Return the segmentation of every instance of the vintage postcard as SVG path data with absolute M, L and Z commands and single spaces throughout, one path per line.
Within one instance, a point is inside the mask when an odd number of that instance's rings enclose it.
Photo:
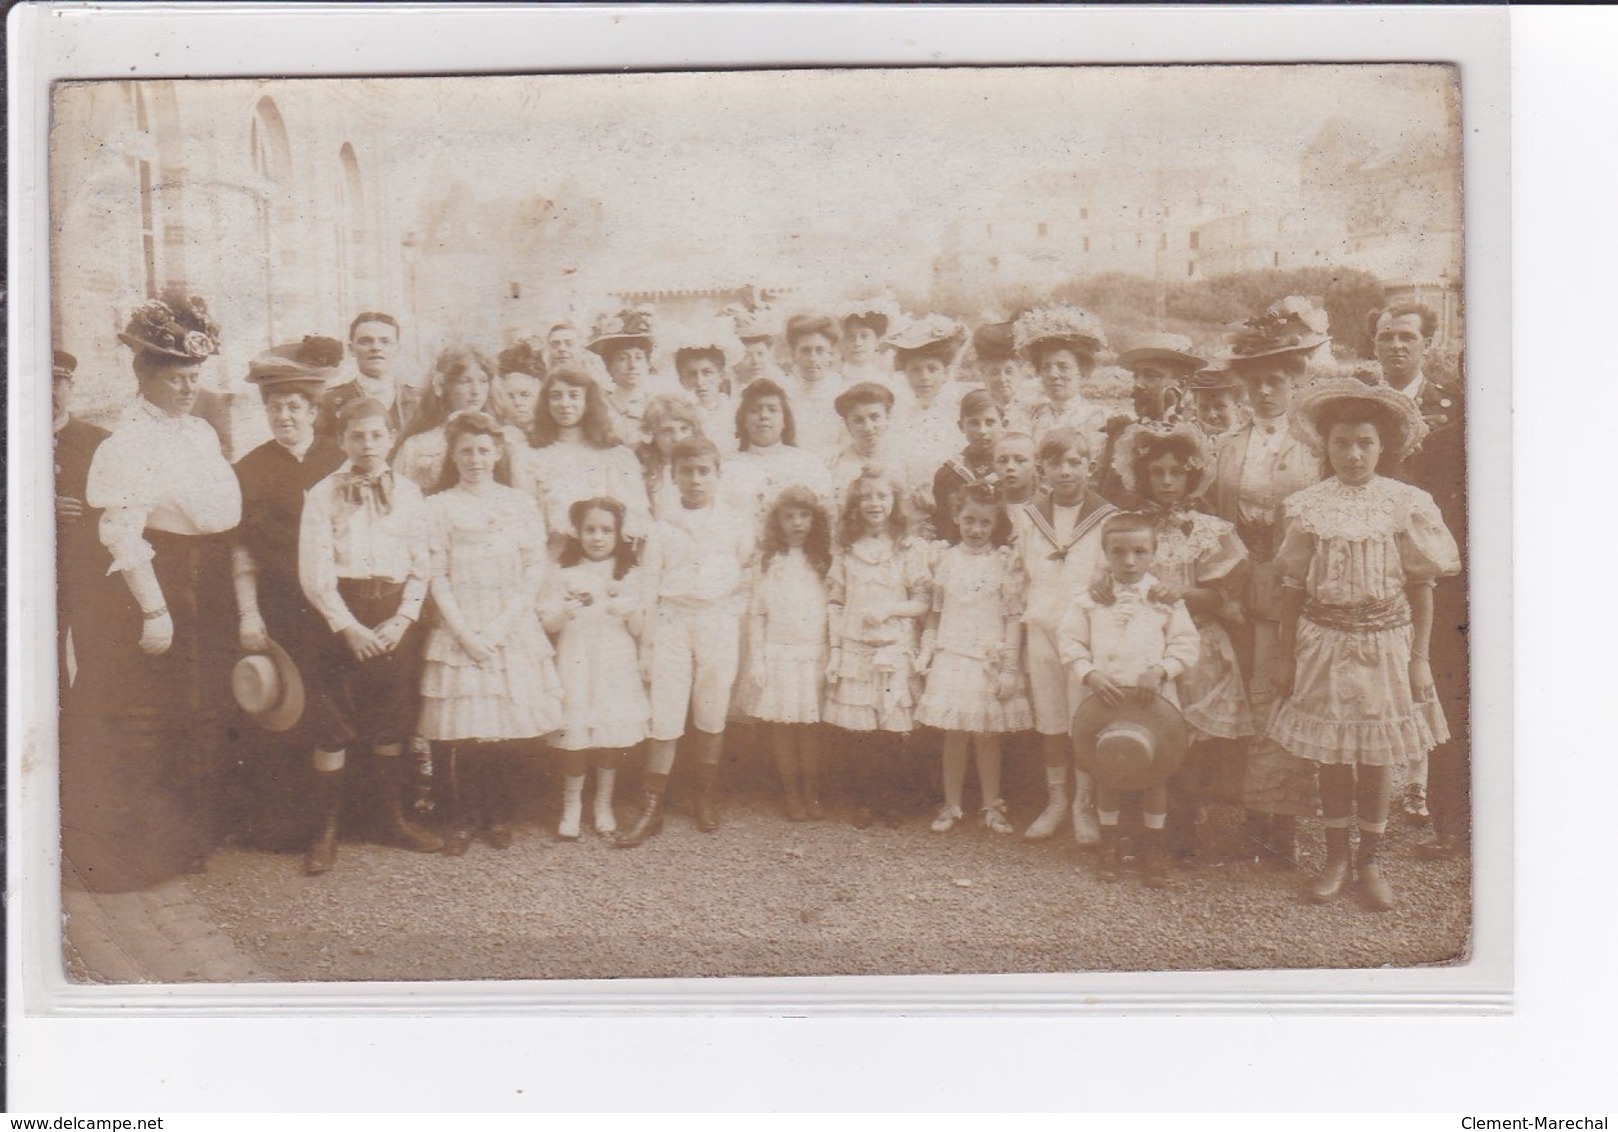
M 893 69 L 418 78 L 100 80 L 59 83 L 51 95 L 49 207 L 64 969 L 79 983 L 538 980 L 1407 968 L 1466 963 L 1473 940 L 1461 72 L 1439 64 Z

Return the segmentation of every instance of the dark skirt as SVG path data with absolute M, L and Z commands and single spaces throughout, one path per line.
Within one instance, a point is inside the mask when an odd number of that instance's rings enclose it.
M 226 760 L 230 668 L 236 656 L 227 536 L 184 536 L 148 530 L 145 536 L 154 549 L 153 567 L 174 625 L 173 645 L 161 656 L 148 656 L 137 646 L 143 624 L 138 606 L 126 592 L 118 609 L 109 611 L 105 640 L 106 666 L 75 686 L 62 714 L 60 795 L 65 882 L 94 891 L 134 891 L 200 868 L 215 845 L 219 768 Z

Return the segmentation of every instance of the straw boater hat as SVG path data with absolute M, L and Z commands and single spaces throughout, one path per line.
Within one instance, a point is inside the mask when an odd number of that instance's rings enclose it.
M 1214 453 L 1203 430 L 1187 419 L 1174 422 L 1135 423 L 1126 428 L 1117 441 L 1113 456 L 1113 469 L 1124 489 L 1132 495 L 1144 497 L 1145 487 L 1138 484 L 1136 473 L 1137 454 L 1145 443 L 1172 439 L 1188 448 L 1188 469 L 1201 473 L 1198 482 L 1188 490 L 1188 498 L 1196 498 L 1212 484 L 1215 459 Z
M 1014 343 L 1018 353 L 1031 361 L 1036 349 L 1047 346 L 1069 346 L 1092 356 L 1107 347 L 1106 338 L 1099 320 L 1089 312 L 1072 306 L 1059 306 L 1032 310 L 1018 318 L 1014 325 Z
M 288 731 L 301 720 L 305 704 L 305 688 L 297 667 L 282 647 L 272 640 L 264 651 L 242 657 L 234 667 L 231 677 L 232 694 L 240 708 L 262 728 L 276 732 Z
M 322 386 L 340 368 L 344 355 L 344 345 L 334 338 L 307 336 L 299 342 L 279 345 L 262 352 L 250 361 L 247 380 L 259 386 L 262 391 L 284 384 L 296 384 Z
M 1326 312 L 1300 296 L 1291 296 L 1271 304 L 1263 313 L 1240 324 L 1229 332 L 1227 362 L 1234 366 L 1246 361 L 1286 354 L 1312 352 L 1329 341 Z
M 197 296 L 172 292 L 159 299 L 149 300 L 134 311 L 125 329 L 117 335 L 119 340 L 137 351 L 186 362 L 199 362 L 218 352 L 219 326 L 210 316 L 205 301 Z
M 1089 696 L 1075 713 L 1071 732 L 1077 764 L 1106 785 L 1121 791 L 1137 790 L 1161 785 L 1181 766 L 1189 741 L 1189 728 L 1177 707 L 1158 694 L 1143 700 L 1138 694 L 1129 691 L 1116 707 L 1108 707 L 1095 696 Z
M 973 348 L 978 361 L 986 363 L 998 362 L 1014 358 L 1017 354 L 1014 338 L 1014 322 L 1009 321 L 982 324 L 973 334 Z
M 649 353 L 652 347 L 653 335 L 653 311 L 647 307 L 638 307 L 600 316 L 592 327 L 591 336 L 586 348 L 605 360 L 610 352 L 619 349 L 639 345 Z
M 1228 366 L 1223 360 L 1217 360 L 1194 373 L 1187 382 L 1187 390 L 1192 393 L 1221 391 L 1242 388 L 1242 381 Z
M 905 359 L 918 355 L 934 355 L 949 363 L 953 362 L 966 340 L 967 332 L 961 324 L 944 315 L 934 313 L 911 321 L 898 331 L 888 336 L 887 343 L 894 355 L 895 366 L 902 365 Z
M 1133 370 L 1138 364 L 1150 361 L 1165 362 L 1188 371 L 1195 371 L 1206 365 L 1206 360 L 1193 352 L 1193 346 L 1189 338 L 1178 334 L 1160 333 L 1144 337 L 1133 346 L 1121 352 L 1118 357 L 1118 364 L 1126 369 Z
M 1331 406 L 1355 401 L 1380 405 L 1397 431 L 1397 436 L 1383 438 L 1384 449 L 1395 460 L 1402 459 L 1417 449 L 1426 438 L 1428 427 L 1415 400 L 1392 388 L 1378 372 L 1363 370 L 1353 375 L 1332 377 L 1312 382 L 1294 396 L 1291 411 L 1292 428 L 1315 452 L 1325 452 L 1325 437 L 1320 433 L 1319 418 Z

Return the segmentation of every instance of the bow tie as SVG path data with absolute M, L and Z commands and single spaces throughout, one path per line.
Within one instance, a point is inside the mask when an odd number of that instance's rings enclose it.
M 345 484 L 345 496 L 352 503 L 363 506 L 367 501 L 373 501 L 382 514 L 390 512 L 393 487 L 393 471 L 384 470 L 373 475 L 369 475 L 355 471 L 350 473 Z
M 1156 526 L 1162 532 L 1176 527 L 1183 535 L 1190 535 L 1193 529 L 1193 521 L 1185 510 L 1180 508 L 1152 507 L 1151 512 Z

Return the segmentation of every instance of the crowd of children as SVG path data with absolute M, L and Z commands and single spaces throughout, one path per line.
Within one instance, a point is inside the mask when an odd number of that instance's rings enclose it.
M 340 342 L 314 338 L 267 351 L 252 363 L 273 436 L 236 466 L 243 518 L 232 543 L 240 661 L 232 675 L 236 702 L 262 726 L 310 737 L 316 831 L 304 860 L 310 875 L 335 866 L 346 750 L 363 742 L 381 758 L 383 829 L 407 849 L 464 854 L 473 838 L 508 847 L 517 761 L 553 758 L 562 791 L 559 839 L 582 837 L 586 781 L 594 771 L 593 831 L 628 849 L 657 834 L 677 756 L 695 768 L 694 819 L 701 831 L 721 826 L 720 771 L 728 723 L 744 717 L 777 768 L 788 821 L 824 819 L 823 768 L 833 758 L 853 781 L 852 824 L 897 824 L 924 791 L 905 752 L 936 752 L 943 804 L 930 828 L 945 835 L 966 819 L 966 770 L 976 768 L 978 822 L 999 836 L 1016 832 L 1000 787 L 1008 737 L 1033 731 L 1048 801 L 1024 835 L 1046 839 L 1065 827 L 1098 850 L 1102 877 L 1121 875 L 1123 811 L 1138 808 L 1143 881 L 1163 885 L 1167 859 L 1198 860 L 1198 824 L 1214 800 L 1247 808 L 1245 852 L 1295 862 L 1297 816 L 1323 815 L 1328 860 L 1308 895 L 1328 901 L 1355 884 L 1371 908 L 1394 901 L 1376 858 L 1399 774 L 1449 737 L 1428 658 L 1435 582 L 1460 570 L 1459 551 L 1430 495 L 1392 476 L 1429 429 L 1415 398 L 1372 373 L 1310 380 L 1310 360 L 1327 344 L 1322 312 L 1289 298 L 1243 324 L 1212 365 L 1176 335 L 1157 335 L 1118 355 L 1137 382 L 1129 411 L 1112 416 L 1084 393 L 1108 342 L 1096 317 L 1074 307 L 1046 306 L 972 332 L 943 314 L 907 319 L 880 302 L 786 320 L 779 369 L 768 309 L 735 310 L 665 336 L 645 309 L 604 315 L 580 356 L 568 324 L 498 355 L 457 346 L 439 356 L 411 416 L 354 343 L 397 345 L 397 324 L 385 314 L 361 314 L 349 334 L 360 377 L 342 381 Z M 166 503 L 154 495 L 137 516 L 115 490 L 117 433 L 91 467 L 87 500 L 145 618 L 140 651 L 159 656 L 164 596 L 139 576 L 136 520 L 161 531 Z M 430 749 L 436 828 L 425 828 L 404 797 L 411 744 Z M 156 416 L 190 413 L 161 390 L 163 342 L 140 340 L 143 403 Z M 634 818 L 621 828 L 614 798 L 620 772 L 634 779 Z M 183 340 L 166 355 L 170 369 L 201 362 Z

